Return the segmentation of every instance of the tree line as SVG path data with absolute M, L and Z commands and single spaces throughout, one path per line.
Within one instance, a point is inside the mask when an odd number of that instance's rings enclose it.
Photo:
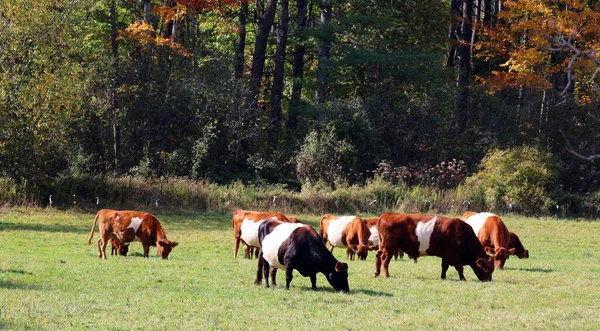
M 0 4 L 0 20 L 5 31 L 0 36 L 0 177 L 11 179 L 35 192 L 47 190 L 57 178 L 87 175 L 125 175 L 159 178 L 180 177 L 226 183 L 238 180 L 255 184 L 279 183 L 295 190 L 307 185 L 363 184 L 386 168 L 404 169 L 399 180 L 409 185 L 459 185 L 456 179 L 443 184 L 414 179 L 449 160 L 460 160 L 472 174 L 489 151 L 528 145 L 550 153 L 558 168 L 555 184 L 562 191 L 581 195 L 598 191 L 600 179 L 597 162 L 574 156 L 594 155 L 600 117 L 595 55 L 600 34 L 598 1 L 496 0 L 411 1 L 257 0 L 184 0 L 26 1 L 8 0 Z

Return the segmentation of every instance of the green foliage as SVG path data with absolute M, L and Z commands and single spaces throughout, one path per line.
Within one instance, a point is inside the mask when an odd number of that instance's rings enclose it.
M 507 210 L 507 208 L 513 208 L 530 215 L 540 213 L 547 207 L 553 204 L 552 195 L 552 185 L 556 183 L 557 164 L 551 154 L 536 148 L 525 146 L 504 150 L 494 150 L 488 153 L 480 165 L 480 170 L 467 180 L 468 188 L 473 191 L 475 196 L 482 194 L 485 198 L 486 204 L 491 210 Z
M 335 128 L 328 127 L 319 132 L 313 131 L 307 135 L 299 153 L 296 158 L 298 179 L 303 183 L 311 185 L 321 182 L 333 187 L 336 180 L 345 180 L 351 165 L 350 163 L 354 147 L 344 140 L 339 140 L 336 134 Z

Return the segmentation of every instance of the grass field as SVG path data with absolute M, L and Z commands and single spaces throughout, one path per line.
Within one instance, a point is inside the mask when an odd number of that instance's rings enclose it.
M 529 260 L 509 259 L 504 270 L 494 272 L 492 283 L 479 282 L 469 266 L 465 268 L 466 282 L 458 281 L 456 270 L 450 268 L 447 281 L 439 279 L 441 259 L 434 257 L 422 257 L 417 264 L 405 259 L 390 263 L 390 278 L 373 278 L 374 254 L 369 254 L 367 261 L 349 261 L 350 294 L 335 293 L 321 273 L 317 277 L 318 291 L 311 291 L 309 279 L 296 274 L 289 291 L 283 290 L 284 272 L 278 274 L 278 288 L 268 289 L 253 284 L 257 260 L 233 259 L 231 215 L 183 213 L 157 213 L 170 239 L 180 242 L 168 260 L 159 260 L 154 247 L 148 260 L 143 259 L 141 244 L 133 243 L 127 257 L 109 257 L 106 261 L 97 259 L 97 245 L 87 246 L 87 240 L 94 215 L 87 213 L 32 209 L 9 209 L 0 212 L 0 329 L 68 329 L 131 330 L 140 329 L 163 330 L 371 330 L 409 329 L 544 330 L 550 329 L 600 330 L 600 222 L 514 217 L 503 217 L 507 227 L 519 235 L 531 256 Z M 305 216 L 300 218 L 318 228 L 319 215 Z M 333 254 L 346 263 L 345 252 L 337 248 Z M 99 238 L 97 229 L 92 243 Z

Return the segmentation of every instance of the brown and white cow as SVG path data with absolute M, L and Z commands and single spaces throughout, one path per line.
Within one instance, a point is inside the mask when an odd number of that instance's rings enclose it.
M 479 213 L 468 211 L 462 215 L 461 219 L 470 225 L 473 229 L 487 253 L 495 256 L 495 269 L 503 269 L 506 260 L 515 252 L 515 248 L 509 249 L 509 231 L 499 216 L 492 213 Z
M 144 253 L 144 258 L 148 258 L 150 246 L 156 246 L 158 254 L 162 259 L 167 259 L 172 249 L 178 245 L 178 242 L 173 242 L 168 239 L 159 221 L 154 215 L 137 211 L 120 211 L 104 209 L 98 212 L 94 220 L 88 241 L 90 245 L 95 229 L 97 223 L 99 223 L 100 238 L 98 240 L 99 258 L 106 259 L 106 247 L 110 239 L 116 236 L 121 242 L 126 243 L 134 241 L 141 241 Z
M 115 255 L 126 256 L 128 252 L 129 247 L 129 243 L 123 243 L 119 240 L 116 238 L 112 238 L 110 239 L 111 247 L 111 255 Z
M 454 266 L 458 273 L 461 280 L 465 280 L 463 269 L 463 265 L 469 265 L 480 280 L 485 281 L 491 281 L 494 268 L 494 258 L 487 255 L 483 247 L 477 238 L 472 228 L 460 219 L 443 217 L 435 215 L 415 214 L 400 214 L 385 212 L 379 216 L 378 227 L 380 242 L 380 247 L 376 255 L 376 268 L 374 276 L 377 277 L 380 273 L 382 263 L 384 277 L 389 277 L 388 267 L 392 254 L 399 248 L 416 261 L 419 256 L 437 256 L 442 258 L 442 269 L 441 278 L 445 279 L 449 266 Z
M 290 221 L 284 214 L 273 212 L 260 212 L 238 209 L 236 209 L 233 214 L 232 220 L 232 224 L 234 232 L 234 258 L 237 258 L 240 242 L 241 240 L 246 245 L 244 257 L 250 259 L 252 258 L 253 252 L 253 247 L 259 248 L 258 233 L 258 226 L 267 219 L 272 218 L 279 220 L 279 221 L 290 222 Z
M 265 287 L 269 288 L 269 270 L 270 272 L 272 285 L 276 285 L 276 269 L 284 269 L 286 274 L 286 282 L 285 289 L 287 290 L 293 278 L 293 270 L 296 269 L 303 277 L 310 277 L 312 289 L 316 290 L 316 273 L 323 273 L 330 284 L 336 291 L 349 292 L 348 279 L 348 265 L 338 261 L 326 247 L 318 233 L 309 225 L 298 223 L 286 223 L 273 219 L 269 219 L 259 225 L 259 239 L 261 247 L 258 263 L 255 284 L 260 284 L 264 275 Z
M 375 249 L 379 249 L 379 233 L 376 226 L 377 224 L 378 218 L 363 218 L 370 232 L 369 245 L 373 245 Z M 404 254 L 399 248 L 394 254 L 394 259 L 397 261 L 398 257 L 403 258 Z M 348 248 L 346 254 L 350 260 L 354 260 L 354 251 Z
M 508 234 L 510 235 L 509 240 L 509 251 L 513 248 L 515 249 L 514 254 L 515 255 L 520 259 L 528 259 L 529 257 L 529 253 L 527 249 L 525 249 L 521 242 L 519 238 L 515 233 L 511 232 Z
M 375 245 L 369 245 L 369 238 L 371 234 L 365 222 L 360 217 L 354 216 L 347 216 L 337 217 L 331 214 L 327 214 L 322 217 L 320 224 L 320 235 L 324 242 L 329 243 L 331 252 L 336 247 L 346 248 L 356 253 L 360 260 L 365 260 L 369 250 L 375 250 Z M 353 254 L 350 258 L 353 259 Z

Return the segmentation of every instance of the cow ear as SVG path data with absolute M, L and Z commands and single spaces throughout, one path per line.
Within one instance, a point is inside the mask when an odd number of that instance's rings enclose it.
M 345 271 L 343 270 L 347 271 L 348 267 L 349 266 L 345 263 L 339 262 L 340 261 L 336 262 L 335 269 L 336 272 Z
M 485 252 L 491 255 L 494 255 L 495 253 L 494 249 L 490 247 L 485 247 Z
M 172 247 L 175 247 L 179 245 L 179 243 L 177 242 L 172 242 Z
M 514 255 L 516 251 L 516 249 L 514 248 L 512 248 L 508 250 L 509 254 L 510 255 Z

